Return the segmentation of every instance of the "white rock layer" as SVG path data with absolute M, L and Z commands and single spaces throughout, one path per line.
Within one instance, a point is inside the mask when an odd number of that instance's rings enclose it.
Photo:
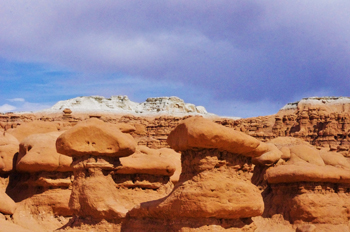
M 296 109 L 301 105 L 334 105 L 349 104 L 350 102 L 350 97 L 311 97 L 307 98 L 302 98 L 300 101 L 286 104 L 285 106 L 280 109 L 281 110 L 291 110 Z
M 100 112 L 123 113 L 150 114 L 163 114 L 200 114 L 204 115 L 209 114 L 203 106 L 196 106 L 190 103 L 186 103 L 181 99 L 177 97 L 164 97 L 148 98 L 145 102 L 141 103 L 134 102 L 129 100 L 128 96 L 112 96 L 111 98 L 107 98 L 100 96 L 86 96 L 82 97 L 78 97 L 64 101 L 60 101 L 50 108 L 42 111 L 47 112 L 62 112 L 65 108 L 69 108 L 74 112 Z

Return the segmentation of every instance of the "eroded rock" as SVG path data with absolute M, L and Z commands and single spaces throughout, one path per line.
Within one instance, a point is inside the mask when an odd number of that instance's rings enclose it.
M 197 220 L 197 224 L 206 223 L 218 229 L 231 228 L 240 224 L 242 230 L 253 231 L 253 226 L 250 220 L 243 222 L 241 218 L 249 218 L 263 214 L 264 204 L 259 189 L 250 182 L 254 166 L 250 158 L 259 156 L 265 152 L 269 152 L 270 147 L 253 138 L 236 131 L 218 125 L 208 120 L 198 117 L 194 117 L 185 120 L 169 135 L 168 142 L 170 146 L 181 152 L 182 172 L 179 181 L 170 195 L 162 199 L 143 203 L 129 212 L 130 219 L 124 226 L 127 232 L 139 228 L 145 223 L 160 224 L 175 231 L 180 225 L 191 228 L 189 221 Z M 171 219 L 174 223 L 167 223 Z M 225 220 L 224 224 L 219 220 Z

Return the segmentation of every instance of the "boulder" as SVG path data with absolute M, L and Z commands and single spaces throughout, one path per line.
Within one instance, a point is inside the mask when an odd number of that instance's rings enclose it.
M 93 118 L 88 120 L 80 122 L 75 126 L 61 135 L 56 142 L 56 148 L 59 153 L 74 157 L 87 155 L 100 156 L 114 156 L 121 157 L 131 155 L 136 150 L 136 143 L 131 135 L 125 134 L 120 131 L 117 125 L 104 122 L 95 118 Z
M 46 171 L 50 172 L 55 171 L 72 171 L 70 165 L 72 161 L 72 158 L 61 154 L 57 153 L 56 148 L 56 139 L 64 132 L 49 132 L 51 133 L 34 134 L 29 136 L 23 140 L 20 144 L 19 154 L 17 158 L 16 170 L 22 172 L 35 172 Z

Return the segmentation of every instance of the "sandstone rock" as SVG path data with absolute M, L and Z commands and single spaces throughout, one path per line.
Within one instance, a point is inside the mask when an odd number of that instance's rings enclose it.
M 16 207 L 16 203 L 4 192 L 1 189 L 0 191 L 0 213 L 6 214 L 8 215 L 12 215 L 15 211 Z
M 26 229 L 20 226 L 10 222 L 11 221 L 7 221 L 3 219 L 0 219 L 0 223 L 1 227 L 0 228 L 0 232 L 10 232 L 14 231 L 19 232 L 32 232 L 35 230 L 32 230 Z
M 111 175 L 115 183 L 116 189 L 115 191 L 125 207 L 129 210 L 143 202 L 155 200 L 162 198 L 168 195 L 173 188 L 173 183 L 179 181 L 179 175 L 181 172 L 181 167 L 180 154 L 170 149 L 165 148 L 157 150 L 143 146 L 139 146 L 134 154 L 128 157 L 120 158 L 121 166 L 116 168 L 115 172 L 111 172 Z
M 43 133 L 51 132 L 60 130 L 58 124 L 50 122 L 36 121 L 31 121 L 33 122 L 28 122 L 21 125 L 14 129 L 10 129 L 6 131 L 11 134 L 18 139 L 20 143 L 23 139 L 32 134 Z
M 249 137 L 255 146 L 254 148 L 251 143 L 242 143 L 239 136 L 241 133 L 217 125 L 207 120 L 200 118 L 188 118 L 170 134 L 168 141 L 169 145 L 181 151 L 182 171 L 179 181 L 170 195 L 162 199 L 149 202 L 141 203 L 140 207 L 136 207 L 129 212 L 130 219 L 126 223 L 127 232 L 140 228 L 129 221 L 139 221 L 138 226 L 143 221 L 147 221 L 149 217 L 157 223 L 163 222 L 170 219 L 179 225 L 187 226 L 189 221 L 195 218 L 198 221 L 204 221 L 210 218 L 212 224 L 216 219 L 229 220 L 228 224 L 232 223 L 232 227 L 236 226 L 240 218 L 248 218 L 261 215 L 263 211 L 263 202 L 259 189 L 250 182 L 253 166 L 251 162 L 251 158 L 243 155 L 250 153 L 250 157 L 258 148 L 260 144 L 265 145 Z M 232 153 L 224 149 L 239 151 L 240 153 Z M 217 228 L 220 230 L 223 225 L 219 223 Z M 190 225 L 189 231 L 195 231 Z M 250 225 L 243 223 L 242 227 Z M 216 136 L 213 131 L 220 134 Z M 235 148 L 238 144 L 242 147 Z M 173 226 L 167 224 L 163 226 Z M 241 146 L 247 146 L 247 149 Z
M 10 172 L 13 168 L 13 158 L 16 153 L 18 153 L 19 148 L 19 143 L 17 139 L 13 136 L 11 134 L 5 133 L 1 133 L 0 136 L 0 174 L 6 173 Z
M 162 153 L 158 150 L 154 150 L 144 146 L 140 146 L 136 152 L 130 156 L 121 158 L 120 159 L 122 166 L 115 172 L 121 174 L 132 174 L 139 173 L 156 175 L 171 176 L 174 174 L 178 165 L 176 165 L 176 160 L 179 164 L 180 159 L 179 158 L 179 154 L 169 149 L 165 150 L 163 149 Z M 170 156 L 166 154 L 170 152 Z
M 268 186 L 263 193 L 265 205 L 265 209 L 264 216 L 271 216 L 275 214 L 281 214 L 292 223 L 304 223 L 323 224 L 342 225 L 346 226 L 350 217 L 348 213 L 349 209 L 350 170 L 348 161 L 341 154 L 319 150 L 305 143 L 299 139 L 293 138 L 278 138 L 276 146 L 280 148 L 284 145 L 284 154 L 289 152 L 289 158 L 285 158 L 284 162 L 278 162 L 277 165 L 267 168 L 265 176 Z M 318 229 L 315 231 L 322 231 Z
M 332 152 L 321 151 L 319 154 L 322 159 L 326 165 L 330 165 L 336 167 L 347 169 L 349 169 L 350 171 L 350 164 L 346 158 L 341 154 L 340 153 Z
M 296 232 L 316 232 L 316 226 L 311 224 L 305 224 L 307 225 L 303 224 L 305 225 L 301 225 L 297 227 Z
M 173 149 L 177 151 L 188 150 L 194 148 L 215 148 L 242 155 L 256 157 L 267 151 L 261 142 L 247 135 L 242 133 L 216 124 L 207 119 L 199 117 L 192 117 L 185 120 L 172 131 L 169 136 L 167 141 Z M 254 152 L 259 146 L 263 147 L 260 152 Z
M 97 119 L 90 119 L 80 123 L 64 133 L 57 139 L 56 146 L 58 152 L 71 156 L 75 159 L 72 164 L 74 175 L 73 188 L 69 204 L 75 215 L 85 217 L 89 216 L 95 219 L 112 219 L 125 217 L 128 208 L 131 203 L 123 202 L 118 198 L 111 172 L 120 166 L 120 162 L 119 157 L 131 155 L 136 150 L 136 144 L 131 136 L 123 133 L 118 129 L 116 125 L 110 124 Z
M 35 231 L 53 231 L 63 226 L 68 223 L 69 219 L 72 215 L 72 212 L 68 206 L 71 191 L 70 189 L 54 188 L 40 193 L 37 193 L 17 203 L 17 207 L 12 217 L 13 218 L 13 222 L 22 227 L 28 229 Z
M 121 132 L 126 133 L 131 133 L 137 130 L 136 129 L 134 126 L 133 126 L 126 123 L 117 123 L 116 125 Z
M 296 165 L 281 165 L 267 170 L 266 175 L 269 183 L 287 183 L 308 181 L 311 182 L 319 182 L 342 183 L 350 183 L 350 170 L 341 169 L 331 166 L 320 167 L 315 165 L 308 165 L 306 164 L 302 166 Z
M 62 134 L 57 140 L 56 145 L 57 151 L 68 156 L 82 156 L 86 155 L 103 156 L 116 156 L 121 157 L 130 155 L 135 151 L 136 143 L 132 137 L 121 132 L 116 125 L 105 123 L 98 119 L 90 119 L 79 123 L 71 129 Z
M 72 158 L 61 154 L 57 153 L 56 148 L 56 139 L 64 132 L 49 132 L 51 133 L 34 134 L 29 136 L 23 140 L 20 145 L 20 149 L 19 154 L 17 158 L 16 169 L 18 171 L 24 172 L 55 171 L 72 171 L 70 165 L 72 161 Z
M 55 146 L 57 137 L 63 132 L 48 132 L 50 133 L 33 134 L 23 139 L 20 145 L 20 151 L 17 157 L 16 166 L 16 170 L 10 178 L 10 182 L 7 188 L 8 194 L 15 200 L 19 202 L 17 209 L 13 214 L 13 218 L 16 223 L 26 228 L 42 231 L 46 228 L 53 230 L 63 225 L 62 223 L 69 220 L 61 219 L 57 217 L 72 216 L 72 212 L 68 205 L 72 182 L 71 177 L 73 173 L 70 164 L 73 158 L 57 153 Z

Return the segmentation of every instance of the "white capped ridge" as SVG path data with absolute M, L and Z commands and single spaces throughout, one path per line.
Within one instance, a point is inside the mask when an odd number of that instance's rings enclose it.
M 162 97 L 148 98 L 145 102 L 141 103 L 133 102 L 126 96 L 117 95 L 119 96 L 112 96 L 111 98 L 107 98 L 100 96 L 84 96 L 58 102 L 50 108 L 42 111 L 49 112 L 60 112 L 67 108 L 71 109 L 74 112 L 99 112 L 122 113 L 151 114 L 179 114 L 183 115 L 192 114 L 198 114 L 202 115 L 209 114 L 203 106 L 196 106 L 190 103 L 186 103 L 181 99 L 175 96 L 169 97 Z
M 280 109 L 283 110 L 290 110 L 297 109 L 298 107 L 298 105 L 330 105 L 345 104 L 349 104 L 350 102 L 350 97 L 309 97 L 307 98 L 303 98 L 299 101 L 291 103 L 286 104 L 285 106 Z

